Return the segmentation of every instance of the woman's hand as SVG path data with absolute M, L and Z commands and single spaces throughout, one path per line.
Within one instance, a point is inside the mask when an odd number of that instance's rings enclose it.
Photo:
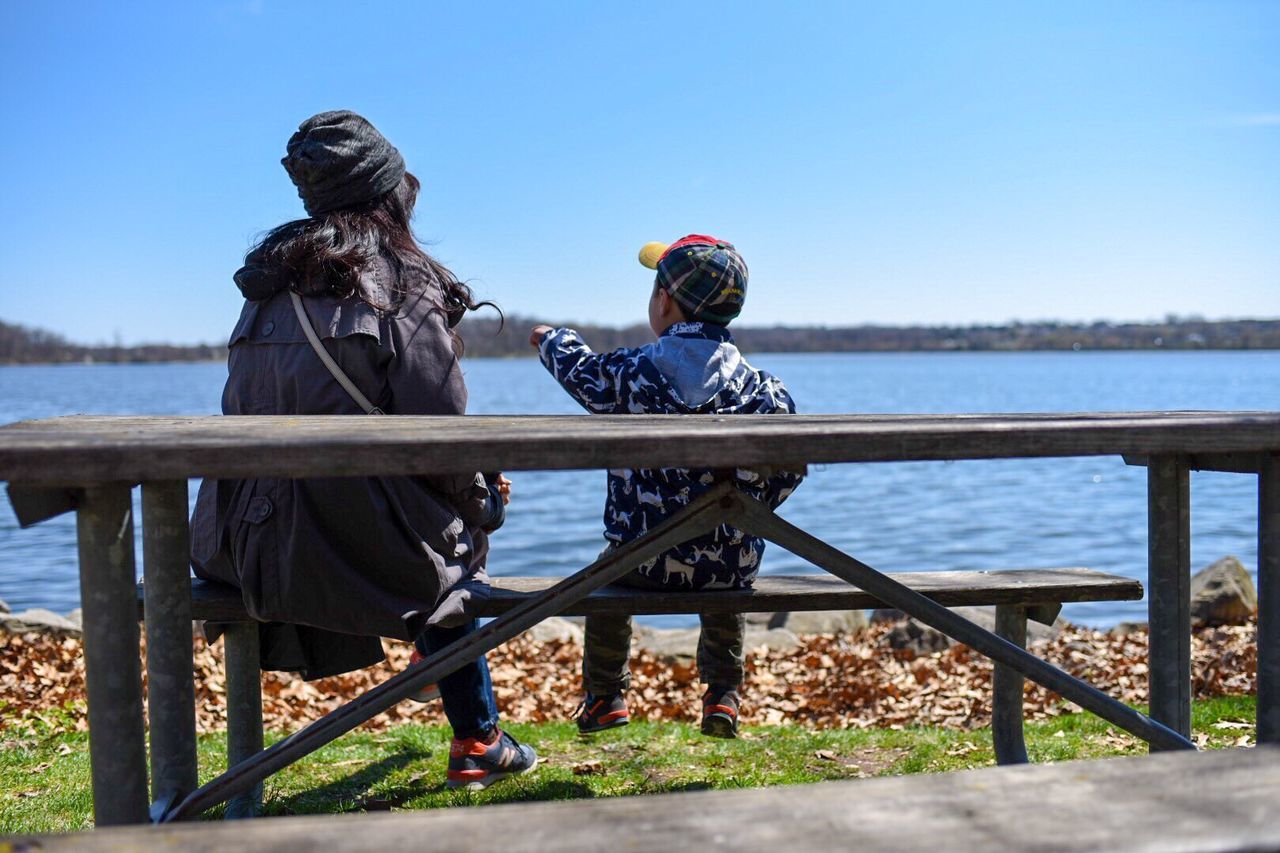
M 531 346 L 535 348 L 539 348 L 543 337 L 549 332 L 553 330 L 553 327 L 545 324 L 539 324 L 532 329 L 529 340 Z
M 511 481 L 502 474 L 498 474 L 494 480 L 493 485 L 502 499 L 504 506 L 510 503 L 512 481 Z

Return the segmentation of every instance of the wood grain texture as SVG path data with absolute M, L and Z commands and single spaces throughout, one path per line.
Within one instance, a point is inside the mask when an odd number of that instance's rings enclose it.
M 875 597 L 830 575 L 779 576 L 760 577 L 751 590 L 699 592 L 659 591 L 607 588 L 596 591 L 561 615 L 626 612 L 638 615 L 713 612 L 756 612 L 871 609 L 883 605 Z M 1015 569 L 984 572 L 920 572 L 892 573 L 887 576 L 947 606 L 999 604 L 1022 604 L 1141 599 L 1143 592 L 1140 582 L 1083 568 Z M 237 590 L 228 586 L 196 580 L 192 582 L 193 618 L 217 621 L 240 621 L 248 618 Z M 498 616 L 560 581 L 560 577 L 501 577 L 492 579 L 492 595 L 479 615 Z
M 95 825 L 145 823 L 148 818 L 147 770 L 138 623 L 130 618 L 130 584 L 136 579 L 132 504 L 128 490 L 114 485 L 85 490 L 76 516 L 83 623 L 82 637 L 90 728 L 89 745 Z
M 1280 745 L 1280 453 L 1265 456 L 1259 479 L 1258 580 L 1257 741 Z
M 1192 700 L 1191 677 L 1191 573 L 1190 569 L 1191 515 L 1189 471 L 1186 458 L 1175 456 L 1153 456 L 1148 461 L 1148 560 L 1149 684 L 1151 716 L 1186 737 L 1190 737 Z
M 191 823 L 153 827 L 115 828 L 71 835 L 12 838 L 16 849 L 107 851 L 173 851 L 218 853 L 233 849 L 268 849 L 284 852 L 395 850 L 487 851 L 498 845 L 505 851 L 598 851 L 604 838 L 612 850 L 731 850 L 737 853 L 845 850 L 908 851 L 928 850 L 969 851 L 1027 850 L 1208 851 L 1280 849 L 1280 821 L 1275 818 L 1276 791 L 1280 789 L 1280 746 L 1254 749 L 1175 753 L 1085 762 L 989 768 L 933 775 L 870 779 L 762 789 L 695 792 L 483 807 L 482 831 L 477 831 L 478 812 L 470 808 L 448 808 L 407 813 L 274 818 L 233 824 Z
M 249 417 L 120 417 L 74 416 L 0 426 L 0 480 L 47 485 L 201 477 L 396 475 L 477 471 L 692 466 L 720 468 L 767 465 L 781 467 L 818 463 L 1175 453 L 1247 453 L 1280 451 L 1280 412 L 1129 413 L 936 415 L 685 416 L 675 415 L 455 417 L 365 416 Z

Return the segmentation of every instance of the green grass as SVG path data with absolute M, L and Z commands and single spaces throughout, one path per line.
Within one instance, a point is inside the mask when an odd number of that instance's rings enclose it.
M 826 780 L 945 771 L 994 765 L 989 729 L 967 732 L 935 728 L 896 730 L 811 731 L 795 726 L 748 728 L 736 742 L 707 739 L 690 725 L 639 723 L 589 739 L 580 739 L 571 723 L 509 726 L 511 733 L 536 746 L 543 761 L 535 774 L 506 781 L 480 793 L 446 791 L 443 785 L 449 733 L 441 726 L 405 725 L 383 733 L 351 733 L 270 779 L 266 784 L 266 813 L 273 815 L 430 808 L 505 802 L 638 795 L 675 791 L 799 784 Z M 0 733 L 0 833 L 77 830 L 92 826 L 87 734 L 48 734 L 57 721 L 54 711 L 47 722 L 18 733 L 12 728 Z M 1146 746 L 1092 715 L 1077 714 L 1026 725 L 1027 748 L 1034 763 L 1144 753 Z M 1212 748 L 1231 746 L 1240 736 L 1252 736 L 1256 702 L 1252 697 L 1229 697 L 1196 703 L 1192 723 Z M 198 742 L 202 782 L 225 769 L 225 737 L 211 734 Z

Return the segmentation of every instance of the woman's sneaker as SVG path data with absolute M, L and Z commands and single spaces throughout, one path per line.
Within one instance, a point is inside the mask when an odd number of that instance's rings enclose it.
M 414 701 L 425 703 L 433 701 L 440 698 L 441 695 L 438 684 L 428 684 L 415 693 L 410 695 L 408 698 Z M 411 654 L 410 663 L 411 666 L 425 659 L 423 655 L 415 648 Z
M 739 707 L 739 697 L 735 688 L 723 688 L 709 687 L 703 697 L 703 712 L 701 730 L 704 735 L 721 738 L 737 738 Z
M 574 713 L 580 734 L 588 734 L 627 725 L 629 721 L 629 712 L 621 693 L 598 697 L 588 693 Z
M 531 747 L 520 743 L 504 732 L 499 731 L 498 736 L 490 745 L 477 738 L 455 739 L 451 742 L 446 785 L 450 789 L 480 790 L 506 777 L 531 772 L 537 767 L 538 759 L 535 750 Z

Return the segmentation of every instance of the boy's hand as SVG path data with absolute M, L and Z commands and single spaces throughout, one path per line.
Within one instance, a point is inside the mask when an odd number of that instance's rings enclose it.
M 539 347 L 544 336 L 549 332 L 553 330 L 553 327 L 545 324 L 539 324 L 532 329 L 529 340 L 531 346 L 535 348 Z
M 493 485 L 502 499 L 504 505 L 509 504 L 511 496 L 511 490 L 512 482 L 502 474 L 498 474 L 494 480 Z

